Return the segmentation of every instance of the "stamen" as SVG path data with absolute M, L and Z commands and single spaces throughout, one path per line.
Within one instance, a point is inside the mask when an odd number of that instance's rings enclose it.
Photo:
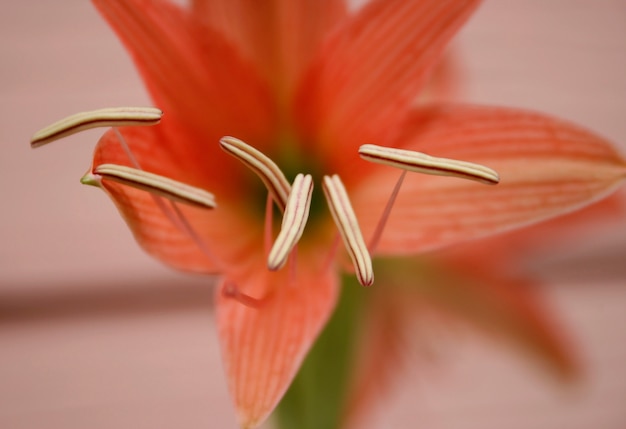
M 313 185 L 312 176 L 308 175 L 298 174 L 293 183 L 291 192 L 289 195 L 284 213 L 281 229 L 268 256 L 268 268 L 271 270 L 276 270 L 282 267 L 286 262 L 291 251 L 301 237 L 309 214 Z
M 222 291 L 223 296 L 234 299 L 240 303 L 248 307 L 257 309 L 262 307 L 270 296 L 266 296 L 262 298 L 256 298 L 241 292 L 238 288 L 236 284 L 226 281 L 223 286 Z
M 368 161 L 387 165 L 409 171 L 417 172 L 434 175 L 450 176 L 472 180 L 487 184 L 494 185 L 500 182 L 498 173 L 488 167 L 473 163 L 443 158 L 437 158 L 418 152 L 401 149 L 384 147 L 370 144 L 366 144 L 359 147 L 359 153 L 362 158 Z
M 256 149 L 240 140 L 233 137 L 225 136 L 220 141 L 221 148 L 242 162 L 256 174 L 257 174 L 272 195 L 280 210 L 284 212 L 287 204 L 287 200 L 290 193 L 291 187 L 289 183 L 280 169 L 272 160 Z
M 204 208 L 216 208 L 214 195 L 202 189 L 201 189 L 152 173 L 130 167 L 112 164 L 102 164 L 93 169 L 93 174 L 119 183 L 149 192 L 156 195 L 162 196 L 168 199 Z M 89 173 L 85 181 L 93 180 Z
M 333 176 L 324 176 L 323 181 L 323 187 L 330 211 L 343 239 L 345 245 L 351 257 L 359 281 L 362 285 L 367 286 L 371 285 L 374 281 L 374 277 L 371 258 L 364 240 L 353 209 L 344 186 L 339 177 L 335 175 Z
M 98 127 L 119 126 L 151 126 L 159 123 L 163 114 L 161 110 L 157 108 L 147 107 L 120 107 L 118 108 L 106 108 L 72 115 L 44 128 L 33 135 L 31 139 L 31 147 L 35 148 L 59 139 L 79 132 L 85 130 Z

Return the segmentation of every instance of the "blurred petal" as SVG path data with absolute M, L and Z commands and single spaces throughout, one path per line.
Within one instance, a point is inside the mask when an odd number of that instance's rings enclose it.
M 196 20 L 190 12 L 166 1 L 132 0 L 92 0 L 99 10 L 116 32 L 132 56 L 155 102 L 165 113 L 195 135 L 198 141 L 195 145 L 205 145 L 205 150 L 209 155 L 218 151 L 217 140 L 224 135 L 234 135 L 257 142 L 265 142 L 272 130 L 274 109 L 269 92 L 252 69 L 242 63 L 234 49 L 218 34 Z M 175 150 L 186 151 L 185 145 L 178 145 Z
M 489 260 L 483 260 L 482 264 L 444 253 L 434 257 L 381 261 L 375 266 L 379 282 L 384 288 L 372 290 L 360 333 L 360 350 L 355 354 L 354 375 L 345 417 L 349 427 L 358 428 L 379 399 L 389 394 L 400 377 L 407 377 L 407 369 L 416 365 L 426 369 L 440 358 L 446 359 L 440 347 L 443 333 L 450 330 L 449 335 L 454 336 L 454 327 L 460 323 L 478 332 L 490 335 L 496 340 L 530 357 L 563 381 L 570 381 L 580 374 L 581 370 L 577 355 L 557 322 L 547 315 L 551 313 L 543 304 L 544 300 L 535 284 L 528 280 L 507 275 Z M 470 255 L 467 251 L 460 256 Z M 449 342 L 444 336 L 443 343 Z
M 244 215 L 249 211 L 230 205 L 229 198 L 218 198 L 218 207 L 211 211 L 180 205 L 176 206 L 184 215 L 192 229 L 186 229 L 170 202 L 143 191 L 103 179 L 102 185 L 112 199 L 131 230 L 135 238 L 144 250 L 159 260 L 178 269 L 196 272 L 219 272 L 231 265 L 235 265 L 246 259 L 246 254 L 260 244 L 260 232 L 253 228 L 256 223 Z M 124 128 L 120 131 L 142 169 L 211 191 L 210 180 L 198 181 L 198 175 L 192 172 L 193 168 L 173 162 L 165 145 L 159 139 L 158 128 Z M 134 166 L 122 147 L 114 131 L 109 131 L 101 138 L 94 155 L 93 167 L 107 163 Z
M 322 153 L 332 158 L 339 173 L 344 168 L 343 161 L 354 152 L 361 143 L 382 144 L 395 134 L 397 125 L 432 71 L 450 39 L 476 8 L 478 1 L 432 0 L 419 1 L 409 0 L 378 0 L 368 4 L 332 34 L 322 48 L 301 84 L 296 101 L 297 114 L 302 126 L 301 133 L 321 146 Z
M 289 93 L 298 76 L 311 59 L 319 44 L 330 30 L 346 15 L 347 9 L 344 0 L 304 0 L 300 1 L 286 0 L 259 1 L 255 0 L 193 0 L 192 6 L 195 13 L 237 46 L 245 58 L 253 62 L 267 80 L 273 83 L 279 90 Z
M 450 158 L 473 162 L 493 168 L 500 174 L 501 182 L 496 186 L 487 186 L 462 180 L 411 174 L 407 175 L 391 214 L 377 251 L 391 254 L 414 253 L 509 230 L 573 211 L 607 196 L 626 176 L 626 163 L 608 142 L 574 125 L 541 115 L 511 109 L 464 106 L 451 106 L 421 110 L 405 124 L 398 146 Z M 353 203 L 366 237 L 371 235 L 399 174 L 392 169 L 384 169 L 377 167 L 369 178 L 352 191 Z
M 536 261 L 543 255 L 552 254 L 555 250 L 564 249 L 573 243 L 577 243 L 591 234 L 604 231 L 609 231 L 613 228 L 619 228 L 626 215 L 626 196 L 623 192 L 619 191 L 614 194 L 600 201 L 576 211 L 528 227 L 489 237 L 489 238 L 456 245 L 446 250 L 446 254 L 462 257 L 467 264 L 482 263 L 487 260 L 502 270 L 509 269 L 513 272 L 519 269 L 519 258 L 529 258 Z
M 226 279 L 223 287 L 232 284 L 242 293 L 261 301 L 257 308 L 249 307 L 221 292 L 217 299 L 217 313 L 220 338 L 232 396 L 239 414 L 240 424 L 246 428 L 254 427 L 261 423 L 275 407 L 289 386 L 305 356 L 333 310 L 337 299 L 338 278 L 332 270 L 322 269 L 323 255 L 298 252 L 297 274 L 293 272 L 291 266 L 274 273 L 267 270 L 264 258 L 260 254 L 257 263 L 241 274 L 235 274 Z
M 496 336 L 536 359 L 565 382 L 580 375 L 581 369 L 579 359 L 572 345 L 556 320 L 549 316 L 552 312 L 545 306 L 545 297 L 541 295 L 539 285 L 528 279 L 514 276 L 494 267 L 487 259 L 481 264 L 461 258 L 449 257 L 444 253 L 437 256 L 433 261 L 430 269 L 426 271 L 427 282 L 418 285 L 418 294 L 429 304 L 483 331 Z
M 409 354 L 410 342 L 418 341 L 414 320 L 425 309 L 419 306 L 415 299 L 407 294 L 408 290 L 395 288 L 388 278 L 382 278 L 383 288 L 372 288 L 365 309 L 362 313 L 365 317 L 359 321 L 361 327 L 358 332 L 358 348 L 352 363 L 352 381 L 343 415 L 344 423 L 341 427 L 356 428 L 361 427 L 377 403 L 389 394 L 395 380 L 407 374 L 408 365 L 420 366 Z
M 447 50 L 444 55 L 435 68 L 426 86 L 419 96 L 419 102 L 423 104 L 430 103 L 452 102 L 460 98 L 463 92 L 463 87 L 465 72 L 460 56 L 455 48 Z

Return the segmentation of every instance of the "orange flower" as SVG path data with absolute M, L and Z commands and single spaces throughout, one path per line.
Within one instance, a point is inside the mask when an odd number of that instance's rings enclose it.
M 375 0 L 352 12 L 343 0 L 194 0 L 188 10 L 161 0 L 93 0 L 131 54 L 157 106 L 165 113 L 159 125 L 144 127 L 137 113 L 125 111 L 109 121 L 98 112 L 35 136 L 34 146 L 88 126 L 123 125 L 106 133 L 97 145 L 91 170 L 83 181 L 101 186 L 114 201 L 141 246 L 157 259 L 184 271 L 220 274 L 216 314 L 230 388 L 243 427 L 254 427 L 264 420 L 278 403 L 336 304 L 340 270 L 353 270 L 364 286 L 375 282 L 370 255 L 395 256 L 411 255 L 506 231 L 569 212 L 610 194 L 626 176 L 626 163 L 608 142 L 574 125 L 539 114 L 505 108 L 450 105 L 416 107 L 415 100 L 452 36 L 478 6 L 478 0 Z M 164 202 L 160 196 L 186 202 L 199 198 L 193 205 L 213 206 L 213 195 L 205 195 L 196 188 L 213 191 L 217 207 L 211 211 Z M 284 214 L 280 232 L 274 240 L 272 200 Z M 339 237 L 343 240 L 349 259 L 337 251 Z M 192 186 L 188 194 L 180 191 L 181 182 Z M 162 177 L 176 179 L 177 183 L 163 182 Z M 423 151 L 444 159 L 424 156 Z

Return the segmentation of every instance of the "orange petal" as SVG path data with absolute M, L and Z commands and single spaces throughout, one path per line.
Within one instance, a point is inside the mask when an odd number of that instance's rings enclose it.
M 608 142 L 574 125 L 538 114 L 509 109 L 465 106 L 447 106 L 425 110 L 415 114 L 405 125 L 397 146 L 445 157 L 469 161 L 491 167 L 501 175 L 500 185 L 486 186 L 462 180 L 411 174 L 407 175 L 377 250 L 381 253 L 397 254 L 418 252 L 513 229 L 573 211 L 606 196 L 618 186 L 626 176 L 626 163 Z M 353 191 L 354 205 L 366 237 L 372 233 L 399 173 L 390 169 L 372 168 L 372 174 Z
M 170 117 L 196 136 L 196 147 L 178 147 L 173 149 L 184 153 L 191 151 L 190 158 L 198 154 L 197 147 L 202 147 L 209 155 L 219 151 L 216 142 L 222 135 L 234 135 L 255 142 L 255 146 L 266 143 L 272 130 L 275 111 L 269 90 L 260 80 L 255 71 L 241 61 L 236 51 L 218 34 L 201 23 L 188 11 L 169 2 L 156 0 L 92 0 L 99 10 L 116 32 L 132 56 L 156 104 Z
M 340 173 L 346 168 L 345 160 L 354 153 L 360 144 L 369 143 L 384 144 L 394 132 L 398 124 L 424 85 L 450 39 L 475 9 L 479 1 L 475 0 L 456 1 L 450 0 L 379 0 L 370 2 L 355 16 L 337 29 L 324 45 L 300 86 L 296 101 L 296 108 L 302 135 L 313 139 L 322 146 L 323 155 L 334 160 L 333 169 Z
M 210 25 L 224 35 L 238 47 L 246 59 L 252 61 L 268 81 L 273 83 L 278 92 L 288 96 L 298 76 L 311 59 L 319 44 L 327 34 L 347 13 L 345 2 L 341 0 L 304 0 L 300 1 L 286 0 L 259 1 L 255 0 L 193 0 L 192 7 L 199 19 L 203 19 Z
M 486 260 L 501 267 L 508 266 L 515 268 L 517 264 L 516 259 L 529 257 L 535 260 L 548 252 L 552 252 L 556 249 L 562 249 L 574 242 L 593 233 L 601 224 L 604 231 L 618 227 L 626 215 L 626 202 L 624 192 L 619 191 L 604 199 L 580 210 L 539 223 L 527 228 L 520 229 L 490 237 L 482 240 L 465 243 L 446 250 L 446 255 L 451 253 L 461 255 L 468 264 L 481 263 Z
M 247 272 L 226 278 L 223 287 L 236 289 L 236 294 L 245 294 L 246 299 L 237 300 L 232 297 L 233 293 L 219 293 L 217 300 L 217 313 L 220 337 L 231 393 L 238 411 L 240 423 L 244 428 L 252 428 L 260 424 L 276 406 L 290 384 L 309 349 L 329 317 L 336 303 L 338 280 L 333 272 L 323 268 L 323 255 L 299 251 L 296 274 L 290 266 L 278 272 L 268 271 L 263 256 L 259 255 L 258 260 Z M 246 306 L 244 302 L 253 302 L 252 306 Z
M 459 323 L 479 332 L 490 335 L 503 344 L 523 353 L 564 381 L 570 381 L 581 373 L 580 362 L 566 335 L 550 313 L 550 309 L 543 305 L 540 290 L 530 281 L 508 275 L 489 259 L 476 264 L 474 258 L 467 260 L 462 256 L 471 256 L 471 248 L 461 256 L 458 251 L 453 258 L 439 253 L 436 258 L 410 258 L 379 263 L 376 267 L 378 279 L 386 287 L 373 290 L 362 327 L 360 349 L 355 355 L 355 373 L 349 397 L 346 418 L 349 423 L 347 427 L 360 427 L 378 400 L 388 395 L 396 382 L 407 376 L 412 365 L 427 366 L 439 357 L 439 339 L 443 335 L 446 344 L 445 328 L 451 328 L 449 334 L 453 337 Z
M 156 197 L 146 192 L 104 179 L 101 185 L 113 200 L 138 242 L 146 252 L 163 262 L 181 270 L 199 272 L 221 272 L 233 265 L 239 264 L 250 250 L 260 245 L 260 223 L 244 215 L 250 211 L 234 205 L 236 199 L 222 192 L 217 195 L 218 207 L 214 210 L 208 211 L 183 205 L 176 205 L 192 228 L 187 228 L 176 213 L 176 209 L 165 199 Z M 192 170 L 203 168 L 196 165 L 180 165 L 173 162 L 166 146 L 159 139 L 158 128 L 136 128 L 120 128 L 121 133 L 142 169 L 211 191 L 211 180 L 199 180 L 200 175 Z M 122 148 L 117 136 L 113 131 L 108 131 L 101 139 L 95 151 L 93 167 L 108 163 L 133 166 L 132 162 Z
M 506 274 L 487 259 L 478 264 L 469 250 L 463 255 L 456 253 L 449 258 L 444 251 L 431 261 L 433 267 L 431 283 L 419 288 L 419 292 L 427 302 L 455 317 L 503 340 L 536 359 L 565 382 L 580 375 L 581 369 L 579 359 L 566 334 L 545 304 L 539 285 L 531 280 Z M 468 256 L 467 261 L 463 256 Z

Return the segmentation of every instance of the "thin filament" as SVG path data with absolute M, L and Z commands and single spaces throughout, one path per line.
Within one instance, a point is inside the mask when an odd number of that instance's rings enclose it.
M 268 193 L 266 201 L 265 212 L 264 237 L 264 242 L 265 258 L 267 259 L 271 249 L 273 240 L 273 198 L 271 194 L 272 193 Z
M 240 291 L 236 284 L 226 281 L 222 288 L 222 292 L 223 296 L 233 299 L 242 304 L 248 307 L 256 309 L 260 308 L 267 302 L 268 296 L 261 298 L 256 298 L 246 294 Z
M 390 215 L 393 206 L 395 202 L 398 195 L 407 172 L 406 170 L 403 170 L 398 180 L 395 185 L 393 190 L 388 200 L 384 210 L 369 243 L 368 249 L 372 254 L 379 243 L 381 237 Z

